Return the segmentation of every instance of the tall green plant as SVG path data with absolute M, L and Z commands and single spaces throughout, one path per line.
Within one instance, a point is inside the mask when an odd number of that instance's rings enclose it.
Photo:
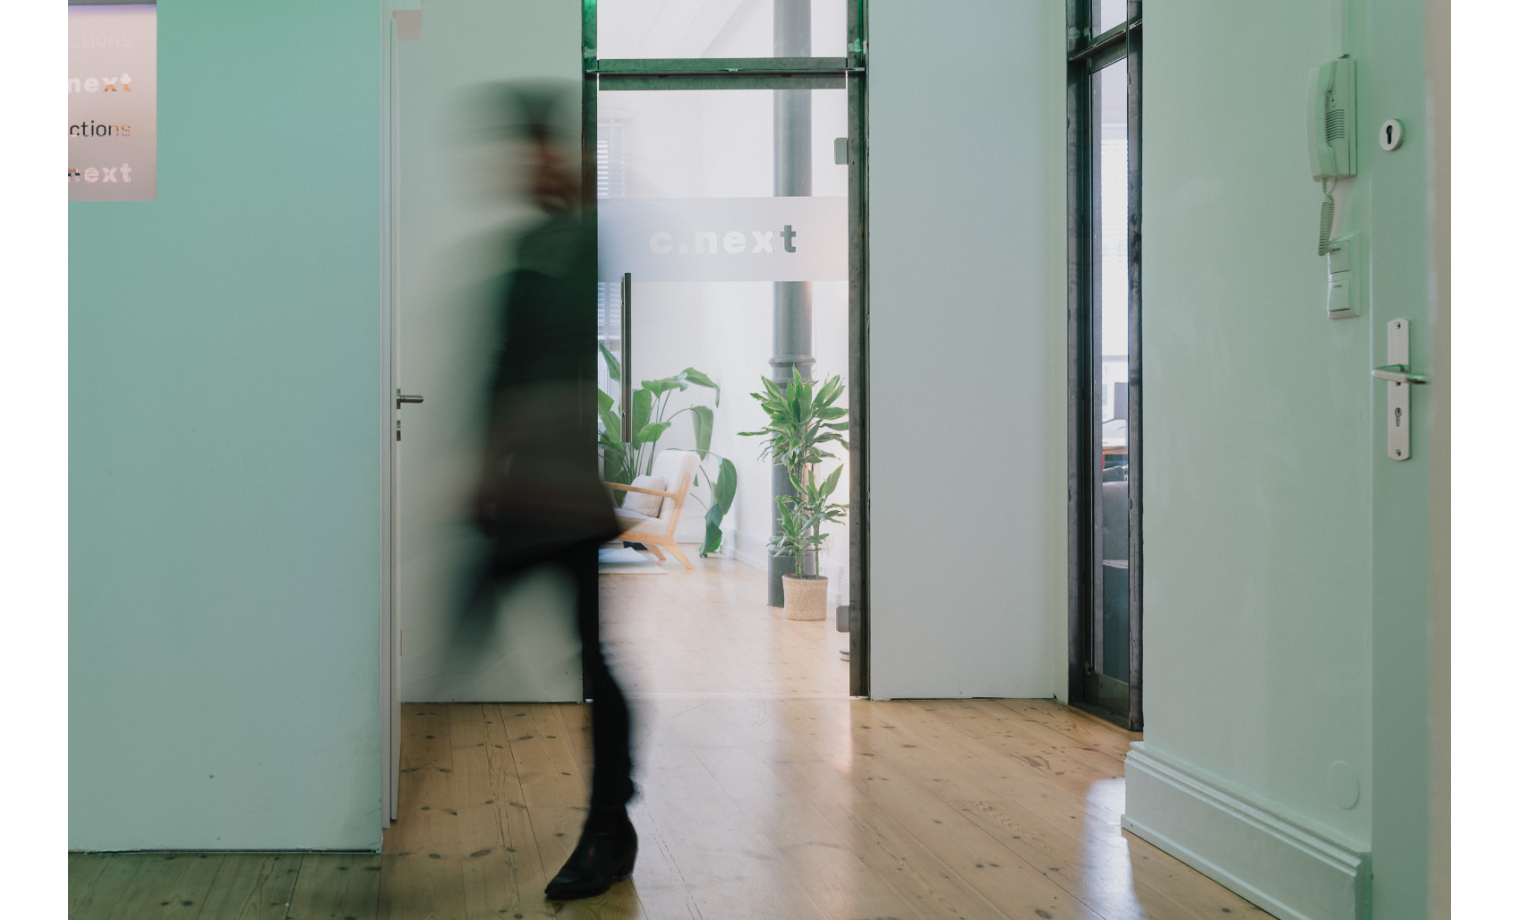
M 715 409 L 721 398 L 720 388 L 707 374 L 688 367 L 676 376 L 644 381 L 632 395 L 632 441 L 625 443 L 621 440 L 621 421 L 614 409 L 615 399 L 604 391 L 598 390 L 599 442 L 602 452 L 604 477 L 610 481 L 629 485 L 637 475 L 650 475 L 660 439 L 682 413 L 690 413 L 697 452 L 704 465 L 710 459 L 716 461 L 716 475 L 699 465 L 693 486 L 706 485 L 709 489 L 709 501 L 693 493 L 687 493 L 706 509 L 705 517 L 706 529 L 701 555 L 705 556 L 722 548 L 721 522 L 730 509 L 736 493 L 737 478 L 735 464 L 710 450 Z M 714 406 L 697 404 L 669 412 L 669 401 L 673 393 L 687 391 L 692 385 L 714 390 Z M 599 345 L 612 381 L 621 383 L 621 364 L 605 345 Z
M 773 556 L 797 558 L 800 562 L 798 570 L 802 577 L 817 576 L 817 556 L 828 536 L 821 531 L 824 524 L 842 520 L 847 510 L 847 505 L 828 501 L 838 483 L 843 467 L 837 467 L 821 484 L 792 477 L 795 496 L 782 496 L 777 499 L 779 510 L 778 532 L 768 543 Z
M 844 390 L 841 378 L 836 375 L 817 387 L 794 367 L 792 380 L 783 388 L 762 377 L 763 393 L 751 393 L 768 415 L 769 425 L 760 431 L 744 432 L 740 435 L 764 437 L 759 457 L 786 467 L 795 495 L 778 497 L 779 531 L 769 542 L 773 555 L 798 558 L 803 576 L 817 576 L 817 553 L 826 540 L 822 525 L 842 519 L 848 506 L 830 500 L 839 483 L 842 465 L 820 483 L 815 476 L 815 465 L 834 456 L 827 447 L 836 442 L 846 451 L 850 447 L 842 432 L 848 432 L 847 409 L 834 405 Z

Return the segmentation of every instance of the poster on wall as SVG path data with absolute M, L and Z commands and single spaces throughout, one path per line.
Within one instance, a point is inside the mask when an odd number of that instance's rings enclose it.
M 155 0 L 128 2 L 109 0 L 69 0 L 68 13 L 69 54 L 68 59 L 68 185 L 70 201 L 106 201 L 151 200 L 156 199 L 156 103 L 157 25 Z

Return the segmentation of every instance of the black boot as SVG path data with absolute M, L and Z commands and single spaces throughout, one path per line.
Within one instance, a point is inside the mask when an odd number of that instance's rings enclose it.
M 624 808 L 595 810 L 588 817 L 578 844 L 560 871 L 547 885 L 545 892 L 547 899 L 559 901 L 593 897 L 607 891 L 613 883 L 631 877 L 637 853 L 637 836 Z

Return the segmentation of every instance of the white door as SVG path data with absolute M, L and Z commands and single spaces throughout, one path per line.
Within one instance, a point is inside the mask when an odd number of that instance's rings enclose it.
M 496 326 L 513 230 L 535 214 L 505 203 L 500 193 L 508 169 L 466 117 L 468 91 L 490 81 L 551 77 L 574 87 L 579 82 L 579 5 L 493 0 L 429 0 L 419 41 L 398 42 L 396 64 L 396 303 L 394 388 L 425 401 L 398 407 L 399 439 L 396 443 L 394 588 L 398 635 L 397 684 L 400 702 L 491 701 L 569 701 L 582 699 L 579 647 L 565 593 L 549 578 L 526 582 L 506 598 L 496 634 L 464 657 L 449 648 L 455 594 L 464 569 L 481 544 L 463 515 L 478 456 L 482 399 L 496 343 Z M 578 133 L 579 111 L 565 111 L 562 118 Z

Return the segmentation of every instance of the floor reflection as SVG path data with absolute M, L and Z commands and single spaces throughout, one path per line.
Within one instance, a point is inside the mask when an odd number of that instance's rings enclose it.
M 1086 798 L 1089 807 L 1084 813 L 1085 871 L 1083 890 L 1084 898 L 1105 915 L 1146 916 L 1132 912 L 1138 901 L 1135 895 L 1130 852 L 1127 839 L 1114 816 L 1123 812 L 1125 797 L 1124 781 L 1121 777 L 1094 781 L 1088 788 Z

